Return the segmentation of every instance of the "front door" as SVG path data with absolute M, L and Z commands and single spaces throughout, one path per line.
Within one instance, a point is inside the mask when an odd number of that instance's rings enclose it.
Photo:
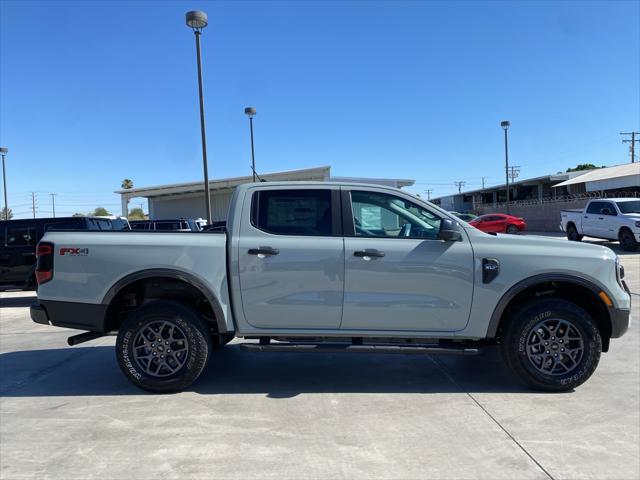
M 444 241 L 438 239 L 442 217 L 425 205 L 420 205 L 406 197 L 369 189 L 351 191 L 343 195 L 344 214 L 348 221 L 344 222 L 345 235 L 345 287 L 342 329 L 355 330 L 454 331 L 464 328 L 469 318 L 473 289 L 473 254 L 469 240 L 464 232 L 462 241 Z
M 588 205 L 587 209 L 583 215 L 582 226 L 583 234 L 588 236 L 599 237 L 603 230 L 603 216 L 600 212 L 604 206 L 604 202 L 598 201 L 593 201 Z
M 250 204 L 243 207 L 239 247 L 239 271 L 241 298 L 244 317 L 249 324 L 256 328 L 311 329 L 335 329 L 339 327 L 342 311 L 344 280 L 344 243 L 340 235 L 339 188 L 333 187 L 308 189 L 303 187 L 295 187 L 266 189 L 262 186 L 260 191 L 253 193 Z M 244 219 L 250 215 L 250 222 Z

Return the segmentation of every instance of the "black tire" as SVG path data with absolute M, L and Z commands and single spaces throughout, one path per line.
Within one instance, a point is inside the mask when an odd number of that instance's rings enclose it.
M 583 235 L 579 234 L 575 225 L 571 224 L 569 224 L 567 228 L 567 236 L 568 240 L 573 241 L 580 241 L 583 239 Z
M 633 252 L 637 250 L 639 245 L 635 238 L 633 233 L 627 228 L 622 228 L 619 233 L 619 243 L 621 247 L 624 251 Z
M 505 231 L 505 233 L 510 234 L 517 234 L 518 232 L 518 228 L 514 225 L 508 225 Z
M 526 304 L 512 315 L 502 332 L 501 345 L 503 355 L 508 365 L 526 384 L 535 389 L 550 391 L 563 391 L 572 390 L 586 381 L 593 373 L 598 365 L 602 348 L 602 342 L 599 331 L 593 319 L 584 309 L 569 301 L 551 298 L 536 300 Z M 543 353 L 537 353 L 541 347 Z
M 116 356 L 118 364 L 127 378 L 138 387 L 153 393 L 165 393 L 183 390 L 195 381 L 205 368 L 212 348 L 211 338 L 207 328 L 200 315 L 188 306 L 172 301 L 154 301 L 139 307 L 130 314 L 119 329 L 116 344 Z M 162 342 L 157 341 L 162 336 Z

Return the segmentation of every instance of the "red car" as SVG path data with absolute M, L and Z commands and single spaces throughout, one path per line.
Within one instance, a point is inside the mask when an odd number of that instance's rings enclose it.
M 526 229 L 526 223 L 523 218 L 513 216 L 504 214 L 487 214 L 474 219 L 468 223 L 482 231 L 489 233 L 490 232 L 515 234 Z

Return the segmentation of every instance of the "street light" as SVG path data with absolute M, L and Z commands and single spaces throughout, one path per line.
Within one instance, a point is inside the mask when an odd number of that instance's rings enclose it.
M 506 187 L 506 212 L 508 215 L 510 211 L 509 206 L 509 177 L 508 173 L 509 168 L 508 155 L 508 129 L 510 126 L 510 121 L 502 121 L 500 125 L 504 130 L 505 154 L 505 165 Z
M 8 152 L 8 148 L 4 147 L 0 147 L 0 154 L 2 157 L 3 184 L 4 192 L 4 220 L 8 220 L 8 213 L 7 192 L 6 180 L 5 161 L 5 157 Z
M 209 185 L 206 141 L 205 122 L 202 77 L 200 38 L 202 30 L 208 25 L 207 14 L 201 11 L 190 11 L 186 13 L 186 25 L 194 30 L 196 45 L 198 80 L 200 114 L 202 149 L 204 176 L 206 216 L 208 224 L 212 224 L 210 190 Z
M 252 162 L 252 170 L 253 182 L 257 181 L 256 180 L 255 158 L 254 149 L 253 122 L 252 124 L 253 117 L 257 113 L 255 107 L 246 107 L 243 112 L 249 117 L 250 125 L 251 152 Z

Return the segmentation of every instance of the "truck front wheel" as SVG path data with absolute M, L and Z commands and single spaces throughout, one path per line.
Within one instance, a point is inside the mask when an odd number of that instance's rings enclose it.
M 526 304 L 512 315 L 503 332 L 501 346 L 508 365 L 526 384 L 536 389 L 552 391 L 563 391 L 570 390 L 580 385 L 590 377 L 597 367 L 602 349 L 602 341 L 597 327 L 591 316 L 576 304 L 562 299 L 541 299 Z
M 637 250 L 639 245 L 634 236 L 633 232 L 626 228 L 620 229 L 619 238 L 619 242 L 622 249 L 626 251 L 632 252 Z
M 118 363 L 125 376 L 137 386 L 145 390 L 156 393 L 163 393 L 179 391 L 187 387 L 198 378 L 206 366 L 212 346 L 210 335 L 199 314 L 187 306 L 176 302 L 166 301 L 155 301 L 144 305 L 133 311 L 124 322 L 119 330 L 116 343 L 116 355 Z

